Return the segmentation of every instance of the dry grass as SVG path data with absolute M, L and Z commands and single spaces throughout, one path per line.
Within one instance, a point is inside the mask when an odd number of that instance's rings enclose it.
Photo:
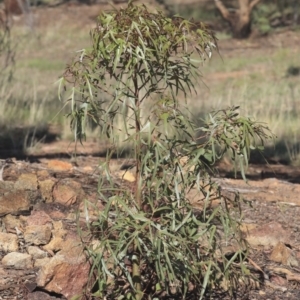
M 198 82 L 198 95 L 188 100 L 189 107 L 195 117 L 203 116 L 209 111 L 239 104 L 243 113 L 268 124 L 284 147 L 279 151 L 284 151 L 289 159 L 297 159 L 299 153 L 300 125 L 298 118 L 300 111 L 298 103 L 300 99 L 300 76 L 289 76 L 287 69 L 291 66 L 299 67 L 299 54 L 297 50 L 297 45 L 300 40 L 300 32 L 292 32 L 287 37 L 283 34 L 265 39 L 240 42 L 226 39 L 220 41 L 220 47 L 221 57 L 217 55 L 202 68 L 203 80 Z M 37 126 L 44 125 L 50 122 L 60 124 L 62 128 L 62 137 L 71 136 L 68 123 L 64 119 L 63 114 L 56 115 L 63 105 L 57 98 L 57 88 L 54 84 L 63 72 L 65 64 L 69 62 L 76 51 L 89 45 L 89 30 L 95 22 L 91 16 L 96 16 L 100 9 L 94 8 L 92 12 L 85 7 L 69 8 L 67 14 L 61 9 L 52 9 L 47 12 L 38 12 L 37 24 L 47 16 L 45 23 L 34 27 L 34 32 L 30 33 L 22 24 L 22 19 L 14 26 L 13 37 L 19 41 L 15 78 L 11 85 L 2 86 L 0 90 L 1 102 L 0 106 L 2 124 L 6 126 L 24 125 Z M 89 12 L 89 16 L 78 18 Z M 57 15 L 55 22 L 50 21 Z

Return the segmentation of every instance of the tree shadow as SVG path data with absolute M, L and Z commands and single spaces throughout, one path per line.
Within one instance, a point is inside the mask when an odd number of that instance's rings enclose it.
M 291 183 L 300 183 L 300 168 L 296 166 L 300 159 L 300 141 L 294 143 L 284 140 L 279 140 L 272 146 L 266 146 L 264 151 L 260 152 L 256 150 L 252 151 L 251 154 L 249 163 L 251 168 L 245 173 L 248 180 L 261 180 L 269 178 L 274 178 L 287 181 Z M 218 170 L 219 176 L 230 178 L 242 179 L 241 174 L 234 172 L 234 166 L 225 166 L 220 163 L 216 169 Z
M 11 127 L 13 126 L 0 125 L 0 159 L 6 160 L 4 159 L 14 158 L 18 160 L 25 160 L 31 162 L 38 162 L 41 158 L 52 159 L 69 159 L 76 156 L 81 156 L 106 157 L 109 147 L 103 147 L 98 151 L 89 151 L 88 147 L 86 151 L 80 151 L 80 154 L 76 152 L 74 147 L 74 151 L 66 152 L 65 147 L 61 148 L 54 152 L 48 153 L 34 154 L 40 152 L 33 149 L 42 145 L 54 143 L 59 140 L 61 140 L 61 129 L 57 126 L 49 126 L 45 125 L 39 126 L 21 126 Z M 128 146 L 121 149 L 116 149 L 119 150 L 110 157 L 114 159 L 119 158 L 126 158 L 130 156 L 132 152 L 132 147 Z M 33 151 L 27 151 L 31 149 Z
M 40 143 L 51 143 L 57 140 L 60 136 L 59 131 L 49 126 L 44 125 L 40 126 L 19 126 L 11 127 L 13 126 L 0 125 L 0 159 L 5 159 L 13 157 L 17 159 L 28 159 L 27 149 L 35 146 Z

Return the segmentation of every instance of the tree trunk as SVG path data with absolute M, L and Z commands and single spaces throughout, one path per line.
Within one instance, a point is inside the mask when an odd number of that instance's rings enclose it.
M 239 8 L 235 11 L 231 12 L 225 6 L 221 0 L 215 0 L 215 3 L 222 16 L 229 24 L 231 28 L 234 37 L 239 39 L 248 38 L 251 32 L 251 15 L 253 8 L 262 0 L 237 0 L 239 4 Z
M 299 0 L 294 0 L 293 11 L 294 9 L 293 24 L 296 25 L 298 24 L 299 14 Z

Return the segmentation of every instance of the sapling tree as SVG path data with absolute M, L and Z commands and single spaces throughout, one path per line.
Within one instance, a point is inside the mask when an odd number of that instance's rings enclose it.
M 110 142 L 107 152 L 107 161 L 101 166 L 102 174 L 99 181 L 99 199 L 105 203 L 105 209 L 98 212 L 97 221 L 88 222 L 93 243 L 85 246 L 92 263 L 91 278 L 96 278 L 92 291 L 94 296 L 103 299 L 200 299 L 208 292 L 218 288 L 231 290 L 231 283 L 239 274 L 246 276 L 243 260 L 247 250 L 239 231 L 239 216 L 234 213 L 239 205 L 238 194 L 230 198 L 223 196 L 221 190 L 211 179 L 209 169 L 226 151 L 230 151 L 234 160 L 238 161 L 242 171 L 248 160 L 250 148 L 255 148 L 257 143 L 268 137 L 266 128 L 248 118 L 240 117 L 237 106 L 211 113 L 208 122 L 199 129 L 191 120 L 186 99 L 190 93 L 196 92 L 199 69 L 217 48 L 217 42 L 213 34 L 201 23 L 196 25 L 179 17 L 168 18 L 161 12 L 151 13 L 145 5 L 137 6 L 129 3 L 127 8 L 100 14 L 96 28 L 91 31 L 91 48 L 81 50 L 72 64 L 67 67 L 60 84 L 72 92 L 67 102 L 71 105 L 71 123 L 77 139 L 84 139 L 87 120 L 91 118 L 107 136 Z M 116 181 L 109 165 L 112 156 L 123 144 L 132 148 L 135 180 L 133 184 Z M 239 246 L 228 257 L 224 245 L 232 242 Z M 197 139 L 197 131 L 206 133 L 201 145 Z M 213 205 L 215 199 L 219 201 L 217 206 Z

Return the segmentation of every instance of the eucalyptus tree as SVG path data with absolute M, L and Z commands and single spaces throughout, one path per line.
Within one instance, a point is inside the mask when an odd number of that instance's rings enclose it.
M 60 86 L 70 91 L 69 101 L 71 108 L 70 116 L 76 139 L 82 139 L 85 135 L 85 124 L 90 117 L 110 140 L 106 162 L 101 165 L 102 175 L 99 181 L 99 197 L 105 204 L 104 211 L 99 211 L 97 221 L 88 222 L 92 239 L 98 239 L 98 243 L 86 246 L 87 253 L 92 260 L 91 278 L 95 279 L 92 293 L 102 299 L 186 299 L 200 299 L 206 292 L 219 287 L 230 291 L 230 283 L 245 270 L 243 262 L 247 250 L 239 230 L 239 225 L 235 208 L 239 206 L 239 198 L 237 194 L 231 199 L 225 197 L 216 183 L 210 177 L 210 168 L 227 150 L 231 151 L 233 159 L 238 162 L 242 171 L 248 160 L 250 148 L 255 148 L 257 141 L 269 137 L 266 128 L 248 118 L 240 117 L 237 106 L 211 113 L 205 126 L 198 128 L 191 120 L 186 98 L 198 90 L 197 82 L 201 66 L 217 49 L 216 37 L 201 23 L 195 24 L 179 17 L 168 18 L 161 12 L 150 12 L 145 5 L 137 6 L 130 2 L 126 8 L 107 13 L 101 12 L 97 25 L 91 32 L 91 47 L 81 50 L 72 64 L 67 67 Z M 132 185 L 116 181 L 109 166 L 114 153 L 123 145 L 130 145 L 135 163 L 135 180 Z M 233 240 L 240 246 L 229 258 L 225 255 L 223 245 Z M 204 133 L 206 137 L 201 145 L 196 137 L 198 131 Z M 211 205 L 217 199 L 220 205 Z

